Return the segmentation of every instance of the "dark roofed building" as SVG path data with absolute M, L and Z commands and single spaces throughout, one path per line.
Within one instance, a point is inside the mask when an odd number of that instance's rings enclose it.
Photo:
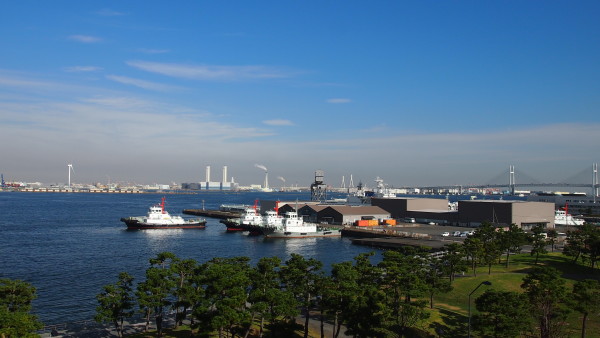
M 333 224 L 351 224 L 358 220 L 365 219 L 388 219 L 391 217 L 389 212 L 377 206 L 347 206 L 338 205 L 334 206 L 328 206 L 320 211 L 318 213 L 318 222 L 325 222 Z
M 407 217 L 415 217 L 408 213 L 408 211 L 425 210 L 448 210 L 448 202 L 446 199 L 424 198 L 412 198 L 409 197 L 405 198 L 372 198 L 370 203 L 374 206 L 378 206 L 390 213 L 392 218 L 399 219 Z
M 319 221 L 318 218 L 318 212 L 328 207 L 327 205 L 305 205 L 303 206 L 298 208 L 298 215 L 304 219 L 305 221 L 314 223 Z
M 506 200 L 468 200 L 468 201 L 458 201 L 459 219 L 459 225 L 463 226 L 476 227 L 485 222 L 489 222 L 501 226 L 507 226 L 511 224 L 515 224 L 526 230 L 535 225 L 541 225 L 547 228 L 554 228 L 554 204 L 545 202 L 537 202 Z

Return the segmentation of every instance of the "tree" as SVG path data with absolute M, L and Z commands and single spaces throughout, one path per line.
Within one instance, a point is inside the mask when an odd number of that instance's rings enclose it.
M 175 322 L 176 327 L 181 325 L 186 316 L 187 310 L 191 308 L 196 298 L 196 290 L 191 280 L 198 262 L 192 259 L 187 259 L 183 260 L 179 259 L 175 259 L 170 266 L 172 273 L 171 277 L 173 281 L 173 285 L 172 294 L 176 299 L 172 306 L 176 311 Z
M 155 267 L 151 267 L 146 270 L 146 280 L 143 282 L 138 284 L 136 295 L 140 308 L 145 310 L 147 322 L 148 323 L 150 314 L 154 314 L 158 337 L 162 335 L 162 325 L 164 313 L 164 309 L 170 305 L 171 303 L 169 296 L 171 292 L 172 282 L 169 278 L 169 270 Z
M 558 337 L 562 332 L 565 320 L 568 310 L 565 305 L 567 293 L 564 279 L 561 278 L 559 271 L 551 267 L 539 266 L 533 268 L 531 272 L 525 277 L 521 286 L 524 290 L 529 300 L 531 314 L 538 324 L 541 338 Z
M 145 313 L 146 321 L 146 331 L 148 328 L 151 313 L 155 315 L 155 320 L 158 336 L 162 336 L 162 325 L 164 313 L 164 309 L 171 304 L 169 296 L 173 287 L 173 282 L 171 276 L 170 263 L 177 259 L 175 254 L 168 252 L 160 252 L 157 257 L 149 260 L 151 267 L 146 270 L 146 280 L 138 284 L 136 292 L 136 296 L 140 309 Z
M 427 289 L 425 282 L 425 274 L 427 261 L 426 256 L 427 254 L 422 251 L 408 247 L 404 253 L 390 250 L 383 252 L 383 259 L 378 266 L 382 269 L 382 281 L 381 288 L 386 291 L 387 304 L 391 311 L 390 323 L 389 327 L 391 331 L 403 334 L 407 328 L 412 327 L 421 320 L 427 318 L 429 314 L 424 311 L 426 302 L 420 299 L 413 299 L 424 295 Z
M 1 278 L 0 281 L 0 336 L 13 337 L 32 337 L 36 336 L 34 332 L 42 328 L 43 324 L 37 320 L 37 316 L 30 314 L 31 308 L 31 303 L 36 297 L 36 288 L 24 281 Z
M 472 271 L 474 276 L 476 276 L 476 268 L 481 256 L 483 256 L 483 245 L 481 239 L 473 237 L 469 237 L 464 240 L 463 244 L 463 248 L 466 255 L 471 262 Z
M 232 332 L 239 325 L 249 325 L 250 314 L 246 307 L 248 296 L 247 292 L 250 288 L 249 269 L 248 263 L 251 259 L 247 257 L 235 257 L 231 258 L 214 258 L 205 264 L 202 276 L 201 284 L 205 286 L 204 299 L 201 307 L 197 308 L 194 314 L 207 329 L 214 329 L 218 331 L 221 338 L 226 330 Z
M 133 289 L 132 290 L 133 277 L 125 272 L 121 272 L 118 277 L 118 281 L 114 284 L 110 284 L 103 287 L 103 292 L 96 296 L 99 305 L 96 309 L 97 314 L 94 319 L 98 322 L 103 322 L 107 321 L 113 323 L 119 337 L 123 337 L 123 321 L 133 315 L 134 302 Z
M 594 269 L 596 263 L 600 258 L 600 229 L 597 227 L 590 224 L 584 224 L 581 228 L 584 235 L 584 247 L 583 252 L 585 260 L 589 262 L 592 269 Z
M 428 263 L 425 267 L 425 275 L 424 281 L 426 285 L 426 289 L 430 299 L 430 308 L 433 309 L 434 305 L 433 299 L 436 294 L 451 292 L 452 288 L 450 279 L 445 277 L 444 270 L 444 260 L 439 258 L 434 257 L 430 255 L 426 258 L 428 258 Z
M 259 337 L 263 337 L 263 330 L 265 321 L 269 321 L 273 327 L 276 323 L 278 318 L 283 317 L 293 317 L 297 315 L 297 310 L 296 301 L 291 293 L 285 291 L 280 288 L 281 282 L 279 276 L 279 270 L 281 266 L 281 260 L 277 257 L 263 257 L 259 261 L 250 271 L 251 288 L 248 300 L 251 304 L 252 322 L 256 314 L 260 317 L 259 332 Z M 250 332 L 246 331 L 246 336 Z
M 575 230 L 567 232 L 566 244 L 563 249 L 563 254 L 573 258 L 573 263 L 576 263 L 583 253 L 585 249 L 585 233 L 580 229 Z
M 535 255 L 535 264 L 538 264 L 539 256 L 541 254 L 546 254 L 547 252 L 546 248 L 547 242 L 545 234 L 544 235 L 542 226 L 538 225 L 533 227 L 532 230 L 531 240 L 532 248 L 530 254 L 531 256 Z
M 351 309 L 355 304 L 357 295 L 360 291 L 358 284 L 359 275 L 357 270 L 353 267 L 352 262 L 341 262 L 343 263 L 332 264 L 331 283 L 331 287 L 327 289 L 323 296 L 324 300 L 328 306 L 328 308 L 333 317 L 334 334 L 334 338 L 338 337 L 340 332 L 342 323 L 350 318 Z
M 300 255 L 292 253 L 291 258 L 285 262 L 285 266 L 281 269 L 281 276 L 285 289 L 291 292 L 299 302 L 305 316 L 304 331 L 304 338 L 308 338 L 309 310 L 314 296 L 316 292 L 316 283 L 321 272 L 322 262 L 312 258 L 306 259 Z
M 488 222 L 483 222 L 479 228 L 477 228 L 472 236 L 475 239 L 479 239 L 481 244 L 480 249 L 480 256 L 483 261 L 488 267 L 488 274 L 491 274 L 491 265 L 500 257 L 502 253 L 500 245 L 500 234 L 495 226 Z
M 529 309 L 528 302 L 526 295 L 520 293 L 514 292 L 488 290 L 475 300 L 476 308 L 480 313 L 473 316 L 473 327 L 481 336 L 488 337 L 517 337 L 522 332 L 526 330 L 530 327 Z
M 572 298 L 573 309 L 582 314 L 582 331 L 581 337 L 584 338 L 586 335 L 586 324 L 589 314 L 600 314 L 600 283 L 598 280 L 586 279 L 575 283 L 573 287 Z
M 500 233 L 500 243 L 501 248 L 506 254 L 506 268 L 509 268 L 510 253 L 518 253 L 521 251 L 522 247 L 527 241 L 527 235 L 520 227 L 515 224 L 511 224 L 507 230 Z
M 548 240 L 547 240 L 548 242 L 551 246 L 551 252 L 554 252 L 556 243 L 557 241 L 558 233 L 555 229 L 551 229 L 547 231 Z
M 457 243 L 452 243 L 444 246 L 444 255 L 441 257 L 443 270 L 449 278 L 450 282 L 453 282 L 455 278 L 455 274 L 462 272 L 466 272 L 468 269 L 468 263 L 465 259 L 465 252 L 463 246 Z
M 391 315 L 391 310 L 386 303 L 386 296 L 385 291 L 380 288 L 382 277 L 382 273 L 381 268 L 371 263 L 370 259 L 374 254 L 374 252 L 360 254 L 354 258 L 355 263 L 353 268 L 356 273 L 356 281 L 357 291 L 350 301 L 349 307 L 344 311 L 344 319 L 347 329 L 345 334 L 357 337 L 379 337 L 390 333 L 384 328 Z

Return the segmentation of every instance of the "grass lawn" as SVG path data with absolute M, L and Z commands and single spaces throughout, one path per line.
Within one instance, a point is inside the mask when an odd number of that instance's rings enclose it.
M 488 274 L 488 267 L 478 267 L 475 277 L 471 271 L 453 281 L 453 290 L 447 294 L 439 295 L 434 298 L 434 309 L 430 310 L 430 318 L 418 327 L 426 333 L 421 336 L 440 337 L 466 337 L 468 329 L 468 301 L 469 295 L 482 281 L 490 281 L 491 285 L 481 285 L 471 297 L 471 313 L 476 313 L 474 300 L 488 289 L 522 292 L 521 285 L 523 279 L 534 265 L 536 259 L 528 254 L 511 255 L 509 268 L 505 268 L 503 256 L 501 264 L 492 265 L 491 274 Z M 563 276 L 566 280 L 567 290 L 570 292 L 575 281 L 588 278 L 600 280 L 600 269 L 593 270 L 588 267 L 572 263 L 571 259 L 559 253 L 548 253 L 539 257 L 538 264 L 554 267 L 561 271 Z M 581 337 L 581 315 L 574 311 L 567 319 L 567 337 Z M 589 316 L 587 323 L 587 337 L 600 337 L 600 314 Z M 166 329 L 163 337 L 171 337 L 175 338 L 190 337 L 190 327 L 182 326 L 176 331 L 172 329 Z M 303 333 L 300 325 L 295 332 L 287 332 L 283 335 L 275 335 L 281 337 L 302 337 Z M 129 337 L 143 338 L 148 337 L 156 337 L 156 332 L 150 332 L 146 334 L 137 334 Z M 311 328 L 310 337 L 320 337 L 318 330 Z M 219 335 L 215 334 L 195 335 L 199 337 L 215 337 Z M 266 332 L 264 336 L 268 337 L 270 333 Z
M 511 263 L 508 269 L 504 266 L 504 256 L 501 264 L 494 264 L 489 275 L 487 267 L 478 267 L 475 277 L 471 270 L 462 277 L 457 277 L 453 284 L 453 290 L 446 294 L 437 296 L 434 300 L 435 309 L 427 326 L 428 331 L 433 335 L 441 329 L 445 332 L 444 336 L 466 336 L 468 317 L 468 303 L 469 295 L 482 281 L 490 281 L 491 285 L 482 285 L 471 297 L 471 313 L 476 313 L 474 300 L 487 289 L 522 292 L 521 285 L 523 279 L 534 265 L 536 259 L 528 254 L 511 255 Z M 559 253 L 549 253 L 539 257 L 538 264 L 554 267 L 561 271 L 563 276 L 566 280 L 567 289 L 570 292 L 575 281 L 588 278 L 600 280 L 600 269 L 593 270 L 588 267 L 572 263 L 571 259 Z M 581 317 L 580 313 L 574 312 L 568 317 L 568 325 L 569 337 L 580 337 Z M 587 322 L 587 337 L 600 337 L 600 315 L 590 316 Z

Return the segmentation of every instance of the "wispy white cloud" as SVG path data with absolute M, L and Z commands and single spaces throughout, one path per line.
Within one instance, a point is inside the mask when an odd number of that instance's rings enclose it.
M 121 16 L 126 15 L 125 13 L 117 11 L 110 9 L 106 8 L 95 12 L 99 15 L 104 16 Z
M 131 85 L 145 89 L 156 91 L 166 91 L 173 90 L 174 87 L 153 82 L 122 76 L 114 75 L 107 75 L 106 78 L 111 80 L 117 82 L 124 84 Z
M 100 67 L 92 66 L 73 66 L 71 67 L 66 67 L 63 69 L 67 72 L 93 72 L 100 71 L 104 68 Z
M 84 43 L 96 43 L 102 41 L 102 38 L 92 36 L 84 35 L 72 35 L 68 37 L 71 40 Z
M 275 143 L 271 126 L 294 125 L 286 119 L 259 120 L 264 128 L 243 125 L 238 119 L 199 109 L 202 105 L 197 100 L 175 105 L 161 95 L 154 95 L 151 99 L 112 88 L 89 86 L 68 83 L 24 73 L 0 70 L 0 136 L 0 144 L 12 145 L 0 149 L 0 158 L 12 158 L 5 164 L 4 172 L 19 173 L 20 178 L 52 182 L 62 175 L 65 161 L 75 161 L 81 181 L 92 182 L 109 174 L 147 182 L 179 180 L 196 181 L 201 179 L 202 168 L 209 163 L 227 165 L 241 184 L 259 181 L 263 178 L 252 179 L 253 170 L 243 170 L 257 163 L 272 163 L 268 169 L 275 175 L 281 175 L 293 182 L 318 168 L 326 170 L 329 183 L 344 175 L 354 174 L 355 181 L 370 183 L 376 175 L 395 185 L 484 183 L 512 164 L 524 172 L 534 172 L 545 177 L 561 179 L 597 160 L 597 146 L 600 142 L 600 124 L 562 124 L 457 133 L 407 130 L 404 126 L 376 125 L 368 132 L 361 132 L 362 124 L 352 129 L 316 135 L 307 130 L 292 128 L 278 134 Z M 149 169 L 144 162 L 159 152 L 166 160 Z M 134 79 L 118 77 L 111 80 L 121 80 L 132 85 L 141 85 Z M 39 170 L 39 163 L 43 163 L 48 170 Z
M 139 52 L 147 54 L 161 54 L 168 53 L 171 51 L 167 49 L 151 49 L 141 48 L 137 50 L 139 51 Z
M 264 66 L 230 66 L 208 65 L 190 65 L 171 63 L 165 63 L 141 61 L 130 61 L 126 63 L 133 67 L 146 71 L 173 77 L 202 80 L 233 81 L 255 79 L 273 79 L 290 77 L 292 74 L 276 68 Z
M 284 119 L 273 119 L 271 120 L 267 120 L 263 121 L 264 124 L 274 126 L 290 126 L 294 125 L 292 121 Z
M 352 101 L 350 99 L 344 98 L 331 98 L 326 101 L 328 103 L 338 104 L 349 103 Z

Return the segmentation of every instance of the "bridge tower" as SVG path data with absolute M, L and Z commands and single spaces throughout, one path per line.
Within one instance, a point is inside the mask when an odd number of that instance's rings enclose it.
M 594 203 L 596 202 L 599 195 L 599 190 L 600 186 L 598 176 L 598 165 L 599 164 L 595 163 L 593 165 L 593 173 L 592 192 L 594 199 Z
M 509 168 L 509 187 L 511 195 L 515 195 L 515 184 L 516 186 L 515 179 L 515 169 L 514 165 L 510 165 Z
M 315 173 L 315 181 L 311 184 L 310 189 L 311 187 L 311 201 L 317 201 L 324 202 L 326 199 L 326 185 L 325 185 L 323 180 L 324 176 L 324 171 L 322 170 L 316 170 Z

